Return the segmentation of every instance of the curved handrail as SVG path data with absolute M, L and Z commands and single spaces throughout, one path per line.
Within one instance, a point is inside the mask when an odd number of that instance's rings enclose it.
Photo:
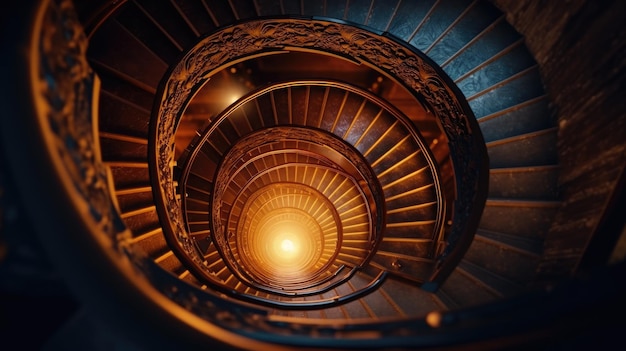
M 280 301 L 272 301 L 254 296 L 248 296 L 244 299 L 252 301 L 258 304 L 271 307 L 286 309 L 309 310 L 333 307 L 353 301 L 373 292 L 379 288 L 387 277 L 389 273 L 386 271 L 381 271 L 368 285 L 349 294 L 338 297 L 329 298 L 317 300 L 284 302 Z
M 280 301 L 261 297 L 246 293 L 242 293 L 224 286 L 215 279 L 212 278 L 204 283 L 216 290 L 229 296 L 245 302 L 267 307 L 289 310 L 314 310 L 332 307 L 344 304 L 358 299 L 373 292 L 379 288 L 387 277 L 389 272 L 381 270 L 377 276 L 369 283 L 364 287 L 345 295 L 316 300 L 298 301 Z M 320 292 L 286 295 L 288 297 L 305 297 L 324 293 L 337 287 L 339 285 L 335 285 Z M 359 269 L 354 268 L 348 274 L 351 279 Z M 276 293 L 276 297 L 284 295 Z M 270 292 L 265 289 L 258 291 Z M 342 283 L 349 281 L 343 279 Z
M 172 155 L 161 150 L 171 150 L 176 126 L 186 105 L 195 93 L 210 76 L 233 62 L 256 56 L 269 54 L 274 50 L 299 50 L 353 58 L 376 69 L 406 87 L 417 98 L 422 100 L 435 115 L 447 137 L 456 176 L 456 186 L 458 197 L 454 204 L 454 220 L 445 240 L 448 244 L 437 258 L 439 265 L 429 280 L 439 281 L 449 274 L 467 248 L 472 239 L 484 205 L 488 175 L 487 154 L 480 130 L 469 106 L 458 89 L 442 70 L 427 57 L 387 34 L 379 35 L 355 26 L 316 19 L 301 19 L 289 18 L 256 20 L 235 24 L 200 40 L 181 60 L 177 65 L 172 66 L 159 88 L 157 95 L 159 100 L 152 116 L 149 143 L 149 163 L 158 205 L 157 209 L 166 229 L 171 232 L 171 244 L 180 248 L 188 247 L 183 226 L 180 222 L 180 208 L 176 201 L 173 188 L 169 184 L 172 178 L 171 165 Z M 240 45 L 224 51 L 222 47 L 232 40 L 255 45 Z M 325 40 L 309 40 L 321 35 Z M 269 31 L 271 36 L 265 35 Z
M 180 186 L 184 189 L 186 180 L 190 173 L 195 159 L 199 153 L 199 147 L 205 143 L 208 137 L 217 126 L 231 114 L 245 104 L 271 92 L 288 87 L 303 86 L 314 86 L 331 87 L 351 92 L 367 99 L 371 102 L 390 112 L 406 129 L 411 134 L 425 156 L 434 181 L 438 201 L 437 212 L 433 237 L 441 236 L 445 208 L 438 178 L 437 165 L 424 143 L 420 134 L 416 132 L 408 118 L 388 103 L 370 92 L 339 81 L 319 80 L 291 80 L 273 83 L 261 87 L 249 93 L 234 103 L 219 116 L 212 120 L 205 130 L 194 142 L 195 148 L 186 154 L 184 164 L 181 168 L 180 179 Z M 241 273 L 239 269 L 231 266 L 232 254 L 228 253 L 225 260 L 232 271 Z M 212 237 L 219 242 L 221 226 L 219 226 L 210 232 Z M 379 200 L 375 208 L 379 211 L 384 211 L 384 205 Z M 214 199 L 219 189 L 215 189 L 215 180 L 212 195 Z M 216 245 L 222 256 L 227 252 L 222 252 L 222 245 Z M 384 218 L 378 214 L 377 218 Z

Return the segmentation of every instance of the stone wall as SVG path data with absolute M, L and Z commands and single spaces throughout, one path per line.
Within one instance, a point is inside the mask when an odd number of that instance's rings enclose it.
M 563 202 L 545 242 L 543 259 L 538 269 L 538 282 L 547 283 L 577 271 L 587 248 L 592 241 L 612 245 L 624 226 L 623 219 L 619 225 L 606 226 L 607 219 L 619 210 L 614 204 L 624 201 L 619 191 L 626 158 L 626 95 L 624 89 L 626 85 L 626 28 L 623 15 L 626 11 L 626 2 L 619 0 L 581 0 L 561 1 L 527 0 L 520 1 L 492 0 L 495 5 L 506 13 L 506 18 L 525 38 L 527 46 L 539 64 L 546 90 L 559 125 L 558 144 L 560 170 L 559 185 Z

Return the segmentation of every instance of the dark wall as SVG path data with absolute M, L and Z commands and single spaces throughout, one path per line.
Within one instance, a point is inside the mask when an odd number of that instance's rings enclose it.
M 560 169 L 559 185 L 563 202 L 545 242 L 544 253 L 538 272 L 538 281 L 547 283 L 564 275 L 574 274 L 583 263 L 584 251 L 591 245 L 596 249 L 585 258 L 597 263 L 606 263 L 606 256 L 624 227 L 624 221 L 615 220 L 618 203 L 623 203 L 623 196 L 619 190 L 626 158 L 626 97 L 625 93 L 626 41 L 626 28 L 623 15 L 626 11 L 626 2 L 619 0 L 582 0 L 560 1 L 526 0 L 520 1 L 492 0 L 506 15 L 506 19 L 526 38 L 526 44 L 539 64 L 545 87 L 558 122 L 558 145 Z

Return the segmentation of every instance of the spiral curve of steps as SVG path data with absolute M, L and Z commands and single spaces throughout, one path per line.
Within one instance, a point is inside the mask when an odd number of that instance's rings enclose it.
M 533 278 L 542 250 L 543 239 L 559 204 L 557 189 L 556 127 L 551 119 L 537 67 L 521 39 L 495 7 L 484 1 L 450 0 L 415 2 L 349 1 L 327 2 L 215 1 L 185 0 L 157 2 L 139 0 L 100 4 L 76 2 L 77 11 L 85 23 L 89 42 L 88 60 L 102 82 L 98 129 L 103 161 L 110 169 L 121 216 L 132 235 L 128 242 L 154 260 L 153 269 L 189 283 L 194 290 L 215 291 L 226 301 L 251 304 L 263 315 L 282 323 L 307 324 L 302 318 L 318 321 L 335 319 L 345 324 L 420 319 L 430 313 L 477 305 L 523 293 Z M 292 76 L 278 77 L 292 84 L 279 85 L 271 66 L 285 63 L 276 54 L 231 66 L 214 79 L 218 91 L 220 83 L 242 76 L 248 79 L 245 91 L 259 94 L 232 109 L 232 118 L 213 130 L 211 122 L 227 108 L 202 100 L 215 91 L 199 92 L 190 103 L 178 126 L 175 174 L 178 194 L 184 205 L 184 225 L 203 261 L 200 268 L 173 247 L 175 240 L 162 227 L 154 197 L 154 179 L 149 166 L 149 126 L 162 80 L 185 53 L 204 37 L 223 28 L 259 18 L 287 18 L 291 17 L 345 22 L 376 33 L 385 33 L 426 55 L 447 74 L 465 98 L 480 127 L 489 157 L 489 188 L 483 213 L 470 247 L 442 285 L 430 291 L 419 286 L 426 281 L 437 254 L 443 249 L 437 241 L 451 219 L 451 200 L 435 189 L 451 190 L 454 182 L 445 137 L 424 105 L 411 101 L 372 69 L 354 68 L 355 77 L 350 84 L 335 83 L 330 76 L 320 82 L 310 82 L 310 75 L 290 71 Z M 271 275 L 261 269 L 252 269 L 251 260 L 238 272 L 234 267 L 246 260 L 240 253 L 249 242 L 225 235 L 222 244 L 213 239 L 210 219 L 214 177 L 223 165 L 223 156 L 244 137 L 258 129 L 254 123 L 264 126 L 313 125 L 321 136 L 350 141 L 378 180 L 386 206 L 378 206 L 387 230 L 383 237 L 370 237 L 370 227 L 380 223 L 369 218 L 373 195 L 352 193 L 355 169 L 336 171 L 345 155 L 320 152 L 319 142 L 281 136 L 272 146 L 252 145 L 240 157 L 251 160 L 234 174 L 223 196 L 236 199 L 238 189 L 248 186 L 246 195 L 230 204 L 230 217 L 221 217 L 227 228 L 264 225 L 236 222 L 244 208 L 262 207 L 253 199 L 280 195 L 303 213 L 297 220 L 324 224 L 324 218 L 311 215 L 316 209 L 337 208 L 332 227 L 319 229 L 327 245 L 314 261 L 307 279 Z M 417 133 L 401 127 L 402 123 L 383 113 L 370 95 L 393 96 L 397 99 L 388 101 L 409 121 L 414 116 Z M 291 182 L 300 175 L 303 186 L 268 187 L 276 177 L 281 184 Z M 259 171 L 256 181 L 243 185 L 236 174 L 251 175 Z M 261 79 L 245 75 L 259 67 L 267 71 Z M 407 189 L 419 189 L 410 200 L 402 198 Z M 293 285 L 287 291 L 277 288 L 285 279 Z M 311 172 L 326 170 L 319 184 Z M 342 200 L 362 203 L 355 207 L 342 207 Z M 269 80 L 271 89 L 259 93 Z M 310 207 L 301 204 L 308 199 L 314 202 Z M 424 159 L 409 158 L 421 153 Z

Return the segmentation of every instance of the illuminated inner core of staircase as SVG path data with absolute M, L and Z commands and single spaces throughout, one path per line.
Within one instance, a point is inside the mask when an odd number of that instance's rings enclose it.
M 250 264 L 274 280 L 280 281 L 297 279 L 300 275 L 314 272 L 322 266 L 321 257 L 324 241 L 322 229 L 316 220 L 301 209 L 290 207 L 284 207 L 269 212 L 259 219 L 253 218 L 251 222 L 256 223 L 249 232 L 241 236 L 242 240 L 250 253 Z M 327 252 L 326 257 L 333 253 Z
M 353 163 L 359 156 L 334 136 L 321 131 L 308 131 L 301 128 L 274 127 L 243 137 L 226 155 L 217 172 L 212 213 L 217 243 L 232 266 L 239 267 L 241 279 L 269 288 L 294 289 L 332 277 L 342 265 L 356 266 L 366 260 L 376 232 L 373 219 L 378 207 L 370 186 L 373 182 L 364 180 L 365 166 Z M 341 245 L 344 241 L 351 242 L 350 246 Z M 344 149 L 345 154 L 336 150 Z

